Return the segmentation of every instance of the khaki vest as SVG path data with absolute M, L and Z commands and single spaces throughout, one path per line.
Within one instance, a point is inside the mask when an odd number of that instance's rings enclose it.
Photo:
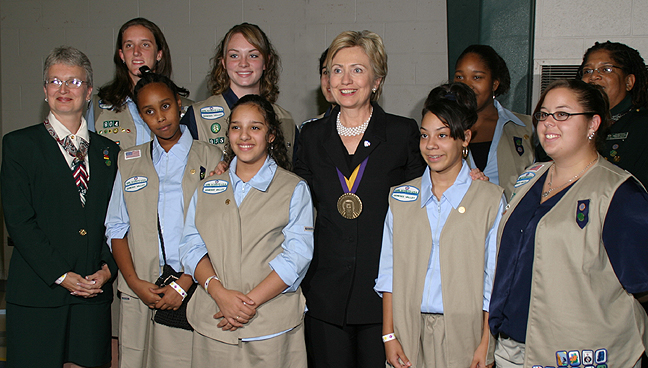
M 203 101 L 193 104 L 194 112 L 198 134 L 198 139 L 218 146 L 224 153 L 227 140 L 226 132 L 228 125 L 228 119 L 231 112 L 224 98 L 220 95 L 214 95 Z M 295 123 L 290 113 L 278 105 L 273 103 L 274 110 L 279 120 L 286 144 L 289 159 L 292 163 L 293 150 L 293 146 L 295 138 Z
M 566 355 L 570 352 L 579 351 L 579 358 L 584 366 L 582 351 L 592 351 L 596 359 L 599 349 L 607 350 L 607 367 L 632 367 L 640 357 L 648 341 L 646 334 L 648 319 L 639 302 L 622 287 L 611 265 L 602 240 L 602 229 L 611 200 L 618 187 L 629 178 L 630 174 L 599 157 L 599 161 L 565 193 L 560 200 L 538 223 L 536 232 L 529 314 L 526 337 L 526 350 L 524 366 L 530 368 L 535 365 L 557 366 L 558 351 Z M 549 162 L 532 166 L 520 177 L 508 210 L 503 217 L 499 231 L 500 238 L 506 221 L 515 207 L 533 185 L 553 163 Z M 584 209 L 588 209 L 588 217 L 581 221 L 582 230 L 577 221 L 577 217 Z M 579 201 L 589 200 L 589 204 L 581 206 Z
M 134 121 L 126 104 L 121 111 L 117 112 L 112 109 L 112 105 L 105 104 L 100 100 L 98 95 L 94 95 L 92 101 L 94 112 L 95 124 L 95 130 L 98 134 L 103 135 L 119 144 L 122 150 L 136 145 L 137 132 Z M 183 114 L 193 101 L 192 101 L 181 96 L 182 109 Z M 155 136 L 151 133 L 151 139 Z
M 534 162 L 535 152 L 533 141 L 533 127 L 531 117 L 527 115 L 513 113 L 527 126 L 521 126 L 511 121 L 505 123 L 501 137 L 497 149 L 499 184 L 504 190 L 507 199 L 511 197 L 517 177 L 530 165 Z M 523 150 L 523 155 L 519 154 L 518 147 L 515 143 L 514 138 L 522 138 L 521 146 Z
M 483 300 L 485 245 L 487 236 L 496 219 L 503 190 L 499 186 L 483 181 L 473 181 L 457 209 L 452 209 L 440 235 L 440 265 L 445 326 L 448 367 L 469 367 L 476 349 L 481 341 L 484 325 Z M 432 246 L 432 236 L 426 208 L 421 208 L 421 197 L 419 192 L 415 200 L 405 202 L 390 196 L 389 202 L 393 217 L 393 309 L 394 331 L 413 367 L 417 367 L 420 338 L 421 305 L 427 268 Z M 422 178 L 417 178 L 396 188 L 409 187 L 410 194 L 414 187 L 420 191 Z M 490 343 L 488 362 L 493 362 L 494 343 Z
M 214 176 L 207 179 L 197 188 L 196 227 L 205 242 L 212 265 L 225 288 L 248 293 L 272 272 L 268 263 L 283 251 L 282 245 L 284 238 L 282 231 L 289 222 L 289 210 L 291 198 L 295 188 L 301 179 L 295 175 L 279 167 L 266 193 L 252 188 L 238 208 L 232 190 L 228 171 L 219 176 Z M 187 313 L 188 320 L 197 332 L 210 338 L 229 344 L 237 344 L 239 339 L 264 336 L 284 331 L 301 324 L 305 308 L 305 299 L 300 288 L 295 292 L 282 293 L 257 308 L 257 313 L 244 327 L 232 332 L 222 330 L 216 326 L 220 320 L 213 319 L 213 315 L 219 311 L 217 304 L 203 288 L 198 288 L 188 304 Z
M 119 153 L 118 165 L 121 175 L 123 192 L 130 219 L 130 229 L 128 233 L 128 243 L 136 273 L 140 279 L 153 282 L 160 276 L 160 265 L 157 220 L 157 214 L 159 191 L 159 179 L 152 162 L 150 151 L 150 146 L 153 142 L 149 142 Z M 202 166 L 206 176 L 220 162 L 222 154 L 218 149 L 204 142 L 193 141 L 187 160 L 182 182 L 184 209 L 185 216 L 192 196 L 200 182 L 201 170 Z M 118 290 L 133 296 L 137 296 L 128 286 L 120 271 L 118 277 Z M 139 158 L 131 159 L 126 159 L 126 153 L 139 151 Z

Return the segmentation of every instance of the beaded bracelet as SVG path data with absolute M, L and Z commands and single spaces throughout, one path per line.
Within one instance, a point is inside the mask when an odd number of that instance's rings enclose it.
M 392 333 L 381 336 L 383 337 L 382 338 L 384 343 L 385 343 L 392 340 L 396 339 L 395 335 Z
M 183 302 L 187 295 L 186 291 L 179 285 L 174 281 L 169 284 L 176 292 L 182 296 L 182 301 L 183 299 Z

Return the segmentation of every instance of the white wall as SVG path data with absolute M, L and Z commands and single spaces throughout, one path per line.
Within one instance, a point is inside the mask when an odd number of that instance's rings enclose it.
M 205 77 L 209 70 L 209 60 L 217 43 L 231 26 L 245 21 L 257 24 L 266 32 L 280 54 L 283 66 L 280 82 L 281 93 L 278 103 L 291 112 L 296 121 L 302 121 L 319 113 L 316 101 L 319 87 L 318 58 L 335 36 L 345 30 L 372 30 L 383 37 L 389 57 L 389 72 L 381 103 L 386 111 L 419 119 L 422 103 L 429 89 L 447 79 L 446 12 L 445 0 L 281 0 L 272 2 L 264 0 L 1 0 L 0 10 L 2 133 L 40 122 L 47 110 L 42 91 L 42 62 L 52 48 L 64 44 L 77 47 L 88 55 L 93 65 L 96 87 L 109 81 L 113 73 L 112 58 L 117 30 L 126 20 L 139 16 L 150 19 L 163 29 L 171 50 L 176 83 L 190 89 L 192 99 L 201 100 L 208 96 Z
M 648 23 L 646 19 L 646 11 L 648 7 L 648 0 L 545 0 L 536 0 L 536 17 L 534 58 L 535 62 L 534 91 L 538 90 L 540 68 L 543 63 L 553 64 L 580 65 L 584 52 L 597 41 L 604 42 L 608 40 L 623 43 L 638 50 L 645 60 L 648 56 Z

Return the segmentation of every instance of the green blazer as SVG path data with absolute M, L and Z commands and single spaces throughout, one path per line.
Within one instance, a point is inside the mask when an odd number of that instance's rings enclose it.
M 53 307 L 78 303 L 108 303 L 113 299 L 112 283 L 108 282 L 103 288 L 104 292 L 95 297 L 86 299 L 72 295 L 64 288 L 55 284 L 56 279 L 70 270 L 83 276 L 95 273 L 104 263 L 108 264 L 113 279 L 117 272 L 117 266 L 104 239 L 104 220 L 116 171 L 117 158 L 119 147 L 108 139 L 91 132 L 88 153 L 90 175 L 85 208 L 81 204 L 72 173 L 56 142 L 42 123 L 7 134 L 3 140 L 0 180 L 3 207 L 7 229 L 15 245 L 9 268 L 6 299 L 9 303 L 37 307 Z

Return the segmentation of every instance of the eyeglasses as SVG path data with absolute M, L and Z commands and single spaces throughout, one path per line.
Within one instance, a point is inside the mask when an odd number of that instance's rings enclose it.
M 594 71 L 599 72 L 597 73 L 601 75 L 610 74 L 613 72 L 614 68 L 621 69 L 623 68 L 617 66 L 611 65 L 606 65 L 601 67 L 592 69 L 593 68 L 583 68 L 582 71 L 582 75 L 585 76 L 589 76 L 593 75 Z
M 558 111 L 551 113 L 541 111 L 537 112 L 533 115 L 536 120 L 541 121 L 545 121 L 550 115 L 557 121 L 563 121 L 568 120 L 571 116 L 578 115 L 592 115 L 596 114 L 592 112 L 574 113 L 569 113 L 562 111 Z
M 76 78 L 65 81 L 59 80 L 58 78 L 54 78 L 52 79 L 43 83 L 47 86 L 51 86 L 54 88 L 59 88 L 64 84 L 69 88 L 73 89 L 77 89 L 81 87 L 84 83 L 88 83 L 87 82 Z

